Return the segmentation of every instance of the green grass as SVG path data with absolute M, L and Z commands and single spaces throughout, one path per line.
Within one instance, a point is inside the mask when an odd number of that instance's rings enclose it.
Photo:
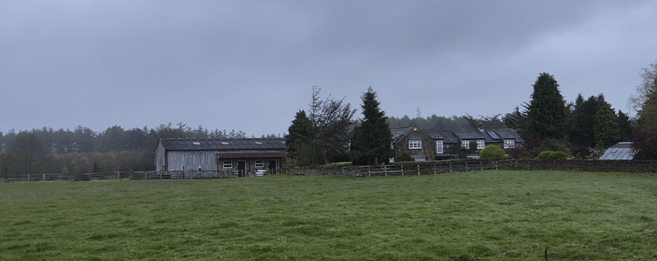
M 484 171 L 423 176 L 350 178 L 275 175 L 263 177 L 214 180 L 174 180 L 0 183 L 0 260 L 363 260 L 544 260 L 543 253 L 548 246 L 550 260 L 657 260 L 657 177 L 653 174 L 528 171 Z

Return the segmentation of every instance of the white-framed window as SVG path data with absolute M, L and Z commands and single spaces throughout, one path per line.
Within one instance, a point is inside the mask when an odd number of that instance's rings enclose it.
M 262 160 L 256 160 L 255 163 L 255 167 L 258 168 L 263 168 L 264 166 L 264 161 Z
M 469 140 L 463 140 L 462 139 L 461 144 L 462 149 L 468 149 L 470 148 L 469 144 L 470 146 Z
M 223 161 L 223 168 L 232 168 L 232 161 Z
M 485 140 L 477 140 L 477 149 L 483 149 L 485 146 Z
M 422 144 L 421 140 L 409 140 L 409 149 L 420 149 L 422 148 Z
M 515 147 L 515 140 L 513 139 L 504 139 L 504 149 L 512 148 Z
M 443 140 L 436 140 L 436 153 L 442 154 L 443 152 Z

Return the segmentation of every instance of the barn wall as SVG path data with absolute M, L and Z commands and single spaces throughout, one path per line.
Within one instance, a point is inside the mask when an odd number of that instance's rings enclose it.
M 198 166 L 201 166 L 202 170 L 207 171 L 217 171 L 217 156 L 218 151 L 169 151 L 166 155 L 168 167 L 168 171 L 185 171 L 198 170 Z
M 276 161 L 276 172 L 278 172 L 281 170 L 282 158 L 237 158 L 223 159 L 219 158 L 217 161 L 217 165 L 220 173 L 222 173 L 226 177 L 234 177 L 238 176 L 238 172 L 237 161 L 245 161 L 245 172 L 247 176 L 255 176 L 256 171 L 261 169 L 268 170 L 268 165 L 269 161 Z M 231 161 L 233 168 L 223 168 L 223 161 Z M 257 160 L 262 160 L 264 165 L 263 167 L 256 167 L 255 164 Z M 274 172 L 270 172 L 270 174 L 276 173 Z
M 155 163 L 156 171 L 160 171 L 164 170 L 164 167 L 166 163 L 165 158 L 165 154 L 166 152 L 164 147 L 162 144 L 162 142 L 159 142 L 155 152 Z

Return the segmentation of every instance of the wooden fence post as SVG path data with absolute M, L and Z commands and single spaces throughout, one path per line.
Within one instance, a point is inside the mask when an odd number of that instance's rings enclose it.
M 419 176 L 420 174 L 420 167 L 418 163 L 417 165 L 417 170 Z
M 368 177 L 371 177 L 371 166 L 368 165 Z
M 46 181 L 46 174 L 45 173 L 41 174 L 44 175 L 42 177 L 42 181 Z
M 484 162 L 480 161 L 480 171 L 483 171 L 483 163 Z
M 437 174 L 436 164 L 434 161 L 433 166 L 434 175 L 435 174 Z
M 403 177 L 404 175 L 404 169 L 403 168 L 404 164 L 402 162 L 401 167 L 401 173 Z
M 468 165 L 466 160 L 465 165 L 465 172 L 469 171 L 468 170 Z
M 27 175 L 28 179 L 27 180 L 28 182 L 31 181 L 30 176 L 30 174 Z
M 452 173 L 452 162 L 450 162 L 449 165 L 449 172 Z

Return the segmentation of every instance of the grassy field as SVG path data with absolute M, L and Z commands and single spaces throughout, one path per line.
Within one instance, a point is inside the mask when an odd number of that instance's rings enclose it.
M 541 171 L 484 171 L 423 176 L 350 178 L 275 175 L 263 177 L 215 180 L 176 180 L 0 183 L 0 260 L 367 260 L 545 260 L 544 251 L 548 246 L 549 260 L 657 260 L 657 178 L 656 174 L 555 172 Z

